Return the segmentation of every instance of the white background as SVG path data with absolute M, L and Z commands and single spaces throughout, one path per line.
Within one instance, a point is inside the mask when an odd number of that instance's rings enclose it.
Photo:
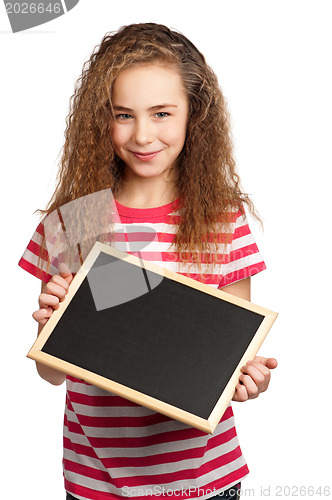
M 45 206 L 53 192 L 70 97 L 85 61 L 106 32 L 134 22 L 160 22 L 184 33 L 203 53 L 218 76 L 231 110 L 236 157 L 244 189 L 251 194 L 264 221 L 264 234 L 252 220 L 251 227 L 268 269 L 252 279 L 252 301 L 278 312 L 279 316 L 260 351 L 262 355 L 276 357 L 280 365 L 273 373 L 269 390 L 254 401 L 233 404 L 241 446 L 251 472 L 242 484 L 244 498 L 279 498 L 277 487 L 281 486 L 281 496 L 300 496 L 300 491 L 286 488 L 303 486 L 301 498 L 312 498 L 310 487 L 331 486 L 331 397 L 330 364 L 331 355 L 330 228 L 332 78 L 331 73 L 331 9 L 329 1 L 262 1 L 258 0 L 216 1 L 147 1 L 81 0 L 73 10 L 56 20 L 24 32 L 12 34 L 2 2 L 0 7 L 1 93 L 1 207 L 3 231 L 1 250 L 2 276 L 1 439 L 1 454 L 4 460 L 2 489 L 9 499 L 59 500 L 64 497 L 61 463 L 62 451 L 62 428 L 65 387 L 54 387 L 38 377 L 33 361 L 25 357 L 36 337 L 37 325 L 30 315 L 36 308 L 41 283 L 16 265 L 39 221 L 34 211 Z

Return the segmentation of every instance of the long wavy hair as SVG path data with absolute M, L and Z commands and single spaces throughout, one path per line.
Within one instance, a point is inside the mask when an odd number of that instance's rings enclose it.
M 181 262 L 186 263 L 195 262 L 199 268 L 203 260 L 214 266 L 221 243 L 226 244 L 232 221 L 229 209 L 244 211 L 244 204 L 258 220 L 253 203 L 242 190 L 233 155 L 233 143 L 230 127 L 230 119 L 226 102 L 216 76 L 199 51 L 184 35 L 163 25 L 152 23 L 141 23 L 122 27 L 117 32 L 107 33 L 85 63 L 70 100 L 70 110 L 66 120 L 65 141 L 55 191 L 45 210 L 38 210 L 44 218 L 64 205 L 87 195 L 110 188 L 115 196 L 121 184 L 125 168 L 123 161 L 115 154 L 112 144 L 110 128 L 115 116 L 112 106 L 112 90 L 118 74 L 125 69 L 141 63 L 171 65 L 179 71 L 188 98 L 189 110 L 185 144 L 174 166 L 177 182 L 177 197 L 180 201 L 181 218 L 175 235 L 173 244 Z M 224 238 L 222 242 L 215 225 L 223 223 Z

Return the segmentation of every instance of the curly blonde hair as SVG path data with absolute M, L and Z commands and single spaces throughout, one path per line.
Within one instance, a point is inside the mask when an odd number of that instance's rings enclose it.
M 110 188 L 115 195 L 121 184 L 125 167 L 123 162 L 115 153 L 112 145 L 110 127 L 115 117 L 112 105 L 112 89 L 118 74 L 126 68 L 142 63 L 173 65 L 179 72 L 187 94 L 189 109 L 187 130 L 185 144 L 174 166 L 177 180 L 177 193 L 180 200 L 181 220 L 173 241 L 181 262 L 195 261 L 199 268 L 202 254 L 209 255 L 209 262 L 214 265 L 221 241 L 215 223 L 223 223 L 226 235 L 231 222 L 230 209 L 243 211 L 244 204 L 258 220 L 254 206 L 247 194 L 242 191 L 233 156 L 233 143 L 230 130 L 230 119 L 225 99 L 216 76 L 196 47 L 182 34 L 163 25 L 152 23 L 140 23 L 122 27 L 117 32 L 107 33 L 85 64 L 70 101 L 70 110 L 66 120 L 65 142 L 55 191 L 45 210 L 38 210 L 44 217 L 68 203 L 81 197 Z

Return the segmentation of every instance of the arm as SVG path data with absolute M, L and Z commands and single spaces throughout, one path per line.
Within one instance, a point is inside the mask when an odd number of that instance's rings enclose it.
M 221 288 L 221 290 L 243 299 L 250 301 L 251 299 L 251 281 L 250 277 L 241 280 L 234 283 Z
M 241 368 L 242 374 L 239 378 L 239 382 L 236 387 L 232 400 L 242 402 L 251 399 L 257 398 L 260 393 L 266 391 L 270 382 L 271 374 L 270 370 L 277 367 L 277 360 L 273 358 L 267 358 L 256 356 L 253 360 L 248 362 L 245 366 Z M 250 293 L 251 289 L 250 276 L 233 284 L 223 287 L 222 290 L 244 299 L 250 301 Z
M 39 310 L 33 313 L 33 318 L 39 323 L 38 328 L 38 336 L 45 325 L 55 309 L 59 308 L 59 302 L 63 300 L 69 288 L 69 284 L 72 280 L 72 274 L 67 272 L 60 272 L 61 276 L 53 276 L 51 280 L 48 283 L 42 282 L 41 293 L 39 297 Z M 36 361 L 36 367 L 39 374 L 42 378 L 54 385 L 61 385 L 66 378 L 65 374 L 53 368 Z

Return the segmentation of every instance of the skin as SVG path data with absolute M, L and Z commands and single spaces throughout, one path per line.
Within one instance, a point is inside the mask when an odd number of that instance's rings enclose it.
M 122 158 L 126 165 L 123 182 L 115 197 L 118 202 L 129 207 L 140 208 L 158 207 L 171 201 L 176 198 L 176 186 L 170 170 L 181 151 L 185 142 L 188 112 L 188 103 L 182 81 L 175 68 L 149 64 L 136 66 L 122 71 L 118 76 L 114 84 L 112 102 L 116 116 L 111 126 L 111 137 L 113 146 L 117 154 Z M 255 398 L 268 388 L 272 369 L 277 367 L 276 359 L 257 356 L 244 366 L 232 399 L 241 402 Z M 39 324 L 38 335 L 52 314 L 64 299 L 73 277 L 69 269 L 63 264 L 59 270 L 59 275 L 54 275 L 47 284 L 43 282 L 39 302 L 39 309 L 33 313 L 33 317 Z M 61 385 L 66 378 L 65 374 L 36 362 L 38 372 L 41 377 L 54 385 Z M 250 277 L 222 288 L 227 292 L 250 301 Z M 159 151 L 149 162 L 132 153 L 150 153 Z
M 150 208 L 169 203 L 176 197 L 176 187 L 171 170 L 184 145 L 186 135 L 188 112 L 188 106 L 187 97 L 180 76 L 174 67 L 154 65 L 149 64 L 136 66 L 122 71 L 118 76 L 113 86 L 112 101 L 115 117 L 111 125 L 111 137 L 113 146 L 116 153 L 124 162 L 126 166 L 120 191 L 114 195 L 118 202 L 130 207 L 141 208 Z M 133 152 L 147 153 L 152 152 L 159 152 L 151 161 L 143 161 L 135 156 Z

